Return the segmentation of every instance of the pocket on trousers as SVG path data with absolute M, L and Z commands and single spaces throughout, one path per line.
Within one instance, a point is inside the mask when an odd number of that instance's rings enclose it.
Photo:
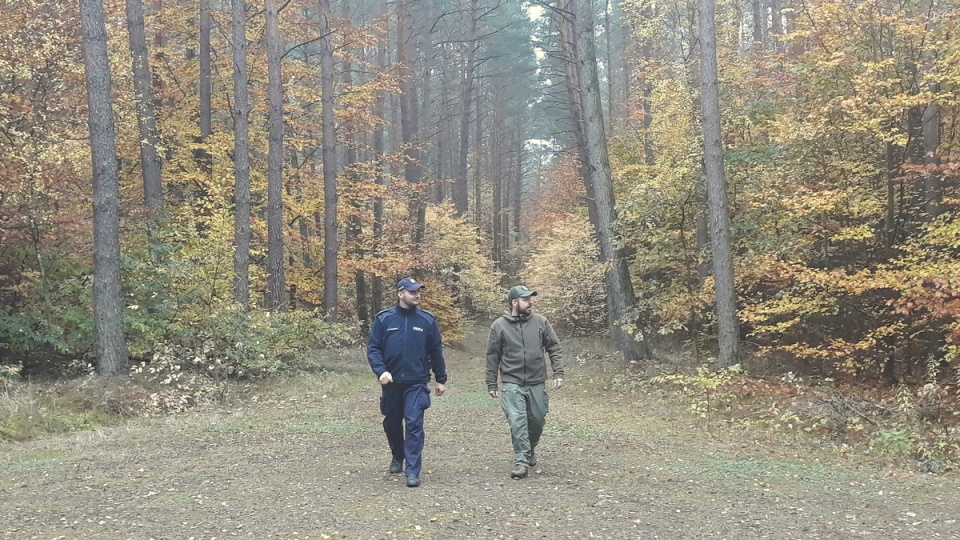
M 385 406 L 385 400 L 383 395 L 381 393 L 380 400 L 380 411 L 382 415 L 387 416 L 388 412 Z
M 419 407 L 423 410 L 428 409 L 431 405 L 430 390 L 425 384 L 422 389 L 419 393 L 417 402 Z

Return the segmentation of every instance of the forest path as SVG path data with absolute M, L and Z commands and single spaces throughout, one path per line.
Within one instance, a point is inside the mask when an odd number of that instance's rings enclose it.
M 389 539 L 393 538 L 476 539 L 642 538 L 903 539 L 960 538 L 960 486 L 956 478 L 857 465 L 832 454 L 751 441 L 722 427 L 709 430 L 643 395 L 621 396 L 587 380 L 594 368 L 576 358 L 568 358 L 567 387 L 551 394 L 551 408 L 536 470 L 524 481 L 510 480 L 511 454 L 508 431 L 497 401 L 488 397 L 483 386 L 483 328 L 477 328 L 466 342 L 446 349 L 451 382 L 426 415 L 423 487 L 405 488 L 401 475 L 386 474 L 389 458 L 380 424 L 378 388 L 360 353 L 348 373 L 332 374 L 315 384 L 263 392 L 258 400 L 225 409 L 130 421 L 125 426 L 18 444 L 0 443 L 0 539 L 199 539 L 232 538 Z

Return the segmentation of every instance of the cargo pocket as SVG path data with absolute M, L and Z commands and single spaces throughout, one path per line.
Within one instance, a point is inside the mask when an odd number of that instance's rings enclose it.
M 429 408 L 431 404 L 430 390 L 428 386 L 424 384 L 418 393 L 417 403 L 421 410 L 425 410 Z

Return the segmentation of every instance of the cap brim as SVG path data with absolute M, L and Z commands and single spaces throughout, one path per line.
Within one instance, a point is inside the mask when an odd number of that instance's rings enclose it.
M 406 287 L 400 290 L 404 290 L 412 292 L 417 291 L 422 289 L 426 290 L 426 286 L 425 286 L 421 284 L 415 287 Z

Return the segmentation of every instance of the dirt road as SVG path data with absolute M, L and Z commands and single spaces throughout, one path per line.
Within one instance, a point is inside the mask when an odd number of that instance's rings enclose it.
M 960 538 L 960 485 L 951 475 L 927 475 L 876 466 L 855 465 L 837 455 L 756 442 L 733 432 L 703 430 L 703 426 L 644 396 L 619 396 L 585 380 L 595 372 L 589 362 L 569 361 L 566 389 L 551 393 L 551 409 L 535 472 L 523 481 L 510 480 L 510 439 L 497 402 L 484 394 L 481 353 L 476 342 L 448 348 L 449 390 L 427 413 L 423 487 L 406 489 L 400 475 L 387 475 L 388 455 L 380 426 L 376 384 L 360 355 L 350 370 L 264 393 L 260 399 L 226 409 L 134 421 L 122 427 L 27 443 L 0 445 L 0 537 L 15 539 L 212 539 L 217 538 L 390 539 L 394 538 L 477 539 L 643 538 L 900 539 Z

